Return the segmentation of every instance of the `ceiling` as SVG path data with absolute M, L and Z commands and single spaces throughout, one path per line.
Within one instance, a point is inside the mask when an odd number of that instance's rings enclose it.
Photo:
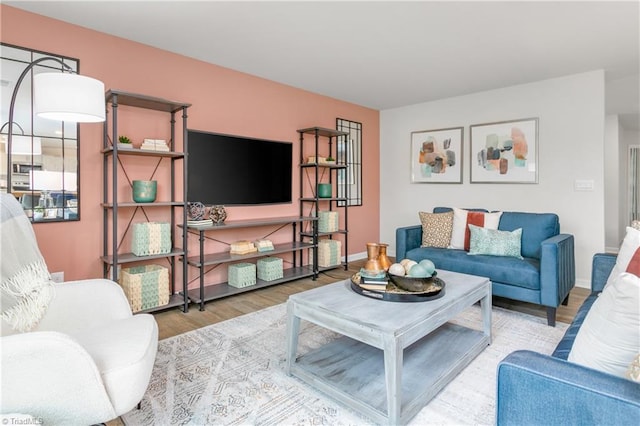
M 8 5 L 292 86 L 375 109 L 382 110 L 604 68 L 607 82 L 607 113 L 619 114 L 626 126 L 638 128 L 640 88 L 638 82 L 640 55 L 640 1 L 619 2 L 569 1 L 500 2 L 370 1 L 223 2 L 217 1 L 3 1 Z

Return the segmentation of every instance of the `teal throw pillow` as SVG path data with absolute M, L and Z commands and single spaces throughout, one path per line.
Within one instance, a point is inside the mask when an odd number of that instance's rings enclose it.
M 505 256 L 514 257 L 522 259 L 521 250 L 522 227 L 512 231 L 503 231 L 484 228 L 469 224 L 470 232 L 470 246 L 469 255 L 482 255 Z

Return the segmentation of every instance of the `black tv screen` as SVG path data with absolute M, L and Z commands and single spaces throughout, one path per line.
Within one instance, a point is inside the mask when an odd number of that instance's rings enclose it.
M 187 195 L 187 202 L 201 202 L 207 205 L 249 205 L 290 203 L 292 199 L 292 142 L 287 142 L 266 140 L 192 130 L 188 130 L 187 166 L 188 170 Z

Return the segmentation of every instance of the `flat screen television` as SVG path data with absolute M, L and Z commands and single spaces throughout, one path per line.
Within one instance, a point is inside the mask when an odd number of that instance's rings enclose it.
M 206 205 L 252 205 L 290 203 L 292 199 L 292 142 L 267 140 L 192 130 L 188 130 L 187 166 L 188 170 L 187 195 L 187 202 L 201 202 Z

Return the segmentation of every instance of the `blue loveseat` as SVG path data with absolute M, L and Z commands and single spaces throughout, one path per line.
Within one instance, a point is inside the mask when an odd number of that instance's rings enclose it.
M 516 351 L 506 357 L 498 366 L 497 381 L 496 425 L 618 425 L 640 425 L 640 383 L 578 365 L 567 361 L 568 356 L 576 336 L 589 310 L 602 290 L 615 263 L 615 255 L 596 254 L 593 259 L 592 280 L 591 284 L 592 292 L 582 305 L 569 328 L 551 356 L 529 351 Z
M 487 277 L 492 281 L 492 293 L 496 296 L 538 304 L 546 307 L 548 325 L 555 326 L 556 309 L 562 303 L 566 305 L 569 293 L 575 284 L 574 237 L 569 234 L 561 234 L 558 215 L 549 213 L 503 212 L 497 229 L 505 231 L 512 231 L 522 227 L 521 252 L 523 259 L 504 256 L 470 255 L 463 250 L 429 247 L 421 247 L 422 239 L 422 224 L 396 229 L 396 257 L 398 261 L 407 258 L 418 262 L 423 259 L 429 259 L 434 262 L 436 269 L 441 269 Z M 439 213 L 449 212 L 452 208 L 436 207 L 432 212 Z M 487 211 L 478 209 L 468 209 L 476 211 Z

